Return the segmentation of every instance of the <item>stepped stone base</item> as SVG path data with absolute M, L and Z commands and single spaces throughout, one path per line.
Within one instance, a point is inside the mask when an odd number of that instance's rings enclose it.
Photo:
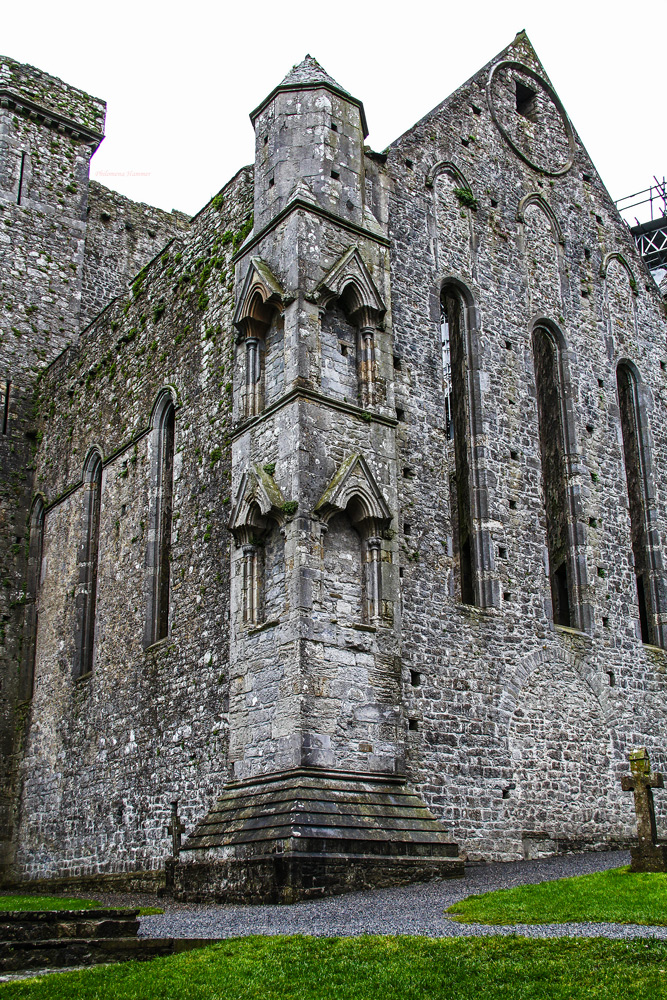
M 459 859 L 457 845 L 449 841 L 444 829 L 402 779 L 314 769 L 299 769 L 250 781 L 230 784 L 184 845 L 173 873 L 175 898 L 191 901 L 258 902 L 288 902 L 372 887 L 382 887 L 463 875 L 463 861 Z
M 655 844 L 653 845 L 644 845 L 631 847 L 631 870 L 637 872 L 667 872 L 667 844 Z

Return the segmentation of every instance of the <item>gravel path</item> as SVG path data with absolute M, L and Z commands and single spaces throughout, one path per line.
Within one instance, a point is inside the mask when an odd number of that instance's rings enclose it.
M 472 894 L 599 871 L 628 864 L 629 852 L 617 851 L 555 857 L 537 861 L 468 865 L 465 878 L 386 889 L 371 890 L 288 905 L 232 905 L 185 904 L 167 900 L 158 904 L 165 907 L 165 914 L 142 917 L 140 935 L 145 937 L 226 938 L 248 935 L 304 934 L 318 936 L 346 936 L 364 934 L 411 934 L 438 937 L 501 935 L 519 934 L 536 938 L 572 936 L 627 939 L 641 937 L 667 938 L 667 928 L 638 925 L 585 923 L 500 926 L 457 923 L 445 917 L 443 911 L 454 903 Z

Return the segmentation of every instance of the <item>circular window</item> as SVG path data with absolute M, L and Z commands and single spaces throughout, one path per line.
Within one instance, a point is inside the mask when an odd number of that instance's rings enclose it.
M 558 97 L 549 84 L 530 68 L 520 63 L 508 60 L 496 64 L 491 70 L 487 87 L 487 97 L 493 119 L 502 135 L 517 155 L 532 168 L 544 174 L 556 176 L 566 173 L 572 165 L 574 154 L 574 134 L 564 109 Z

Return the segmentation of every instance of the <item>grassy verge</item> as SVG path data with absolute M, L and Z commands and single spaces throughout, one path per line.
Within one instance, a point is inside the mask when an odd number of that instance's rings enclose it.
M 591 939 L 533 940 L 519 937 L 438 939 L 411 937 L 369 937 L 330 939 L 307 937 L 251 937 L 144 963 L 133 962 L 0 985 L 0 997 L 48 1000 L 189 1000 L 406 1000 L 499 1000 L 592 1000 L 645 1000 L 645 996 L 664 997 L 667 978 L 667 944 L 653 940 L 626 942 Z
M 563 922 L 608 922 L 667 925 L 667 875 L 658 873 L 631 873 L 628 868 L 619 868 L 593 874 L 522 886 L 471 896 L 446 910 L 456 920 L 469 923 L 502 924 L 506 925 Z
M 102 904 L 92 900 L 30 895 L 1 895 L 0 900 L 0 911 L 16 911 L 55 910 L 82 910 L 96 908 Z

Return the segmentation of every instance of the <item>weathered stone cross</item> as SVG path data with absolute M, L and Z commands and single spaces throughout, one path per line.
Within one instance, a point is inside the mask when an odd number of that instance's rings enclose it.
M 664 788 L 664 781 L 662 773 L 652 773 L 650 769 L 650 761 L 646 748 L 639 748 L 629 753 L 631 774 L 622 776 L 621 783 L 623 791 L 633 791 L 637 824 L 638 846 L 631 849 L 632 863 L 632 871 L 667 871 L 667 846 L 658 844 L 652 788 Z
M 178 800 L 171 802 L 171 820 L 166 829 L 172 838 L 172 857 L 176 859 L 179 857 L 181 846 L 181 834 L 186 830 L 178 815 Z

